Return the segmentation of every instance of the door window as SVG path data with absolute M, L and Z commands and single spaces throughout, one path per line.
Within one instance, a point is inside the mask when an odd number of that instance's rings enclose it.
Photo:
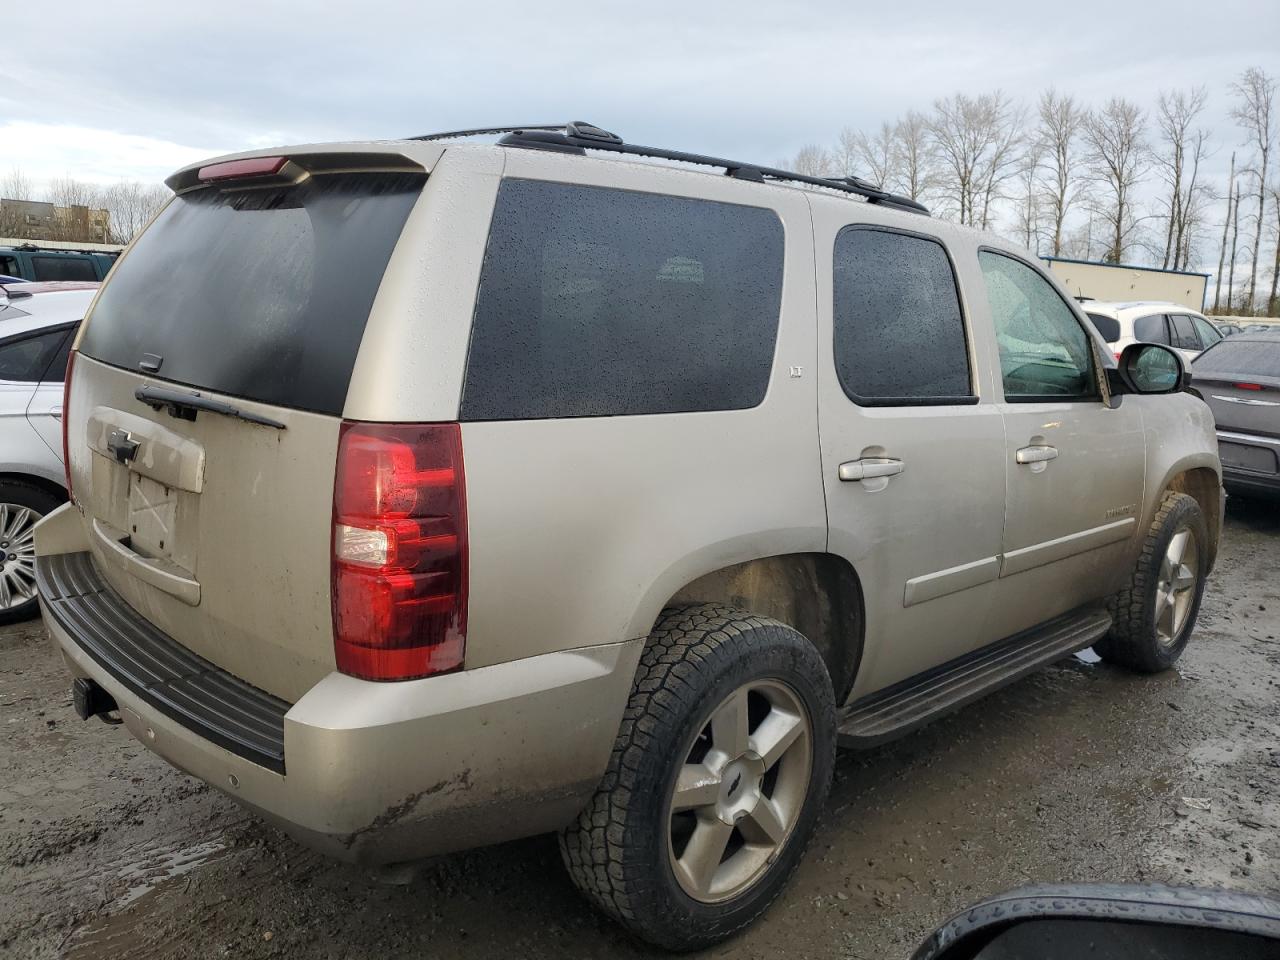
M 34 279 L 38 281 L 96 281 L 98 278 L 92 262 L 87 258 L 67 256 L 32 256 Z
M 1006 400 L 1017 402 L 1047 399 L 1093 398 L 1098 395 L 1089 336 L 1075 314 L 1044 277 L 1027 265 L 1011 257 L 990 251 L 980 251 L 979 257 L 987 289 L 1000 354 L 1002 375 Z
M 1159 314 L 1138 318 L 1134 323 L 1134 336 L 1137 341 L 1172 345 L 1167 328 L 1165 315 Z
M 1172 330 L 1172 345 L 1177 348 L 1197 351 L 1201 349 L 1200 341 L 1190 317 L 1182 314 L 1172 314 L 1169 316 Z
M 9 256 L 0 256 L 0 275 L 11 276 L 19 276 L 16 258 Z
M 69 343 L 72 338 L 70 331 L 65 327 L 31 336 L 16 338 L 0 344 L 0 380 L 16 382 L 39 382 L 46 373 L 65 342 Z M 60 382 L 65 374 L 59 374 L 56 378 Z M 65 358 L 62 366 L 65 372 Z
M 1190 318 L 1199 336 L 1202 348 L 1206 349 L 1214 344 L 1223 338 L 1223 334 L 1207 321 L 1197 316 L 1191 316 Z
M 839 380 L 847 396 L 860 405 L 907 405 L 973 403 L 977 399 L 972 390 L 966 336 L 954 273 L 944 246 L 934 239 L 863 226 L 847 226 L 839 232 L 835 244 L 833 307 L 835 361 Z

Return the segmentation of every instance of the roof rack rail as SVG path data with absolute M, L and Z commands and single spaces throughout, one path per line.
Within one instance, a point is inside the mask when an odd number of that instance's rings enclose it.
M 621 137 L 588 123 L 578 121 L 558 124 L 495 127 L 416 136 L 408 139 L 430 141 L 488 134 L 503 134 L 500 145 L 583 154 L 590 149 L 721 168 L 731 177 L 754 182 L 782 181 L 807 184 L 864 197 L 868 202 L 928 216 L 930 211 L 923 205 L 906 197 L 893 194 L 857 177 L 817 177 L 786 170 L 703 155 L 625 143 Z

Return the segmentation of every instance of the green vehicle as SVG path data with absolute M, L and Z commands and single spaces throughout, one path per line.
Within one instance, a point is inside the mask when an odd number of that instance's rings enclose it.
M 48 249 L 32 244 L 23 244 L 18 246 L 0 247 L 0 275 L 8 276 L 33 281 L 86 281 L 97 282 L 103 280 L 118 256 L 118 252 Z

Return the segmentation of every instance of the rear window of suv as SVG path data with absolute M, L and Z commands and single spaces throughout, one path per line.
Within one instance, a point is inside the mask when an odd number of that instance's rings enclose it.
M 134 371 L 145 353 L 162 357 L 159 377 L 188 385 L 286 407 L 340 415 L 372 301 L 409 212 L 426 179 L 422 174 L 369 173 L 315 176 L 296 185 L 245 190 L 201 189 L 175 198 L 137 242 L 102 291 L 80 347 L 84 355 Z
M 749 408 L 761 402 L 767 389 L 777 333 L 783 272 L 783 228 L 771 210 L 711 201 L 552 182 L 508 179 L 500 187 L 478 294 L 460 416 L 465 421 L 632 415 Z

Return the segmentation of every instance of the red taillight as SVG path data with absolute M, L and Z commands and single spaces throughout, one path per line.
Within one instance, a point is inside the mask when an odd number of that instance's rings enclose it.
M 465 646 L 467 607 L 467 530 L 461 432 L 459 424 L 389 424 L 344 422 L 341 428 L 335 481 L 332 582 L 333 620 L 337 666 L 343 673 L 369 680 L 414 679 L 461 668 Z
M 69 432 L 68 427 L 70 411 L 70 395 L 73 370 L 76 352 L 72 351 L 68 356 L 67 368 L 65 372 L 62 411 L 62 450 L 68 498 L 72 497 L 72 486 L 71 469 L 69 455 Z
M 279 172 L 287 161 L 287 157 L 257 157 L 230 161 L 204 166 L 199 169 L 197 176 L 200 181 L 205 182 L 273 175 Z
M 1122 352 L 1114 352 L 1114 357 L 1117 362 L 1119 362 L 1121 358 L 1122 354 Z
M 1262 385 L 1253 383 L 1242 383 L 1235 383 L 1234 387 L 1241 390 L 1260 391 L 1264 389 Z

